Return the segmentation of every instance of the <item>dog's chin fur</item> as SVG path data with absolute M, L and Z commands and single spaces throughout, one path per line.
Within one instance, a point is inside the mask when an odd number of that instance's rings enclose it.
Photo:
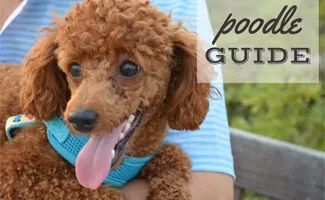
M 43 124 L 22 129 L 12 143 L 6 143 L 4 128 L 5 120 L 10 116 L 22 113 L 34 115 L 38 121 L 49 120 L 58 115 L 69 113 L 79 108 L 89 108 L 96 111 L 100 117 L 93 132 L 104 133 L 123 121 L 130 113 L 134 113 L 140 107 L 147 109 L 141 123 L 128 143 L 125 155 L 140 157 L 155 153 L 160 146 L 169 127 L 180 130 L 196 130 L 205 118 L 209 105 L 208 98 L 211 84 L 197 84 L 197 37 L 183 28 L 182 24 L 172 24 L 171 19 L 147 2 L 118 0 L 88 0 L 76 6 L 62 19 L 56 17 L 55 28 L 47 29 L 47 35 L 32 48 L 21 68 L 7 65 L 0 68 L 1 91 L 0 114 L 1 128 L 0 132 L 1 146 L 0 159 L 5 167 L 0 170 L 0 195 L 6 199 L 37 199 L 45 196 L 49 199 L 58 199 L 59 194 L 65 195 L 70 194 L 69 198 L 114 199 L 124 199 L 118 191 L 97 190 L 97 192 L 85 190 L 77 183 L 73 168 L 57 154 L 48 143 Z M 150 199 L 189 199 L 188 183 L 191 165 L 188 156 L 174 145 L 165 145 L 139 174 L 149 181 Z M 129 60 L 141 67 L 141 72 L 136 77 L 127 79 L 118 75 L 119 66 L 124 60 Z M 82 78 L 77 80 L 70 75 L 71 63 L 79 63 L 82 69 Z M 206 70 L 212 70 L 207 63 Z

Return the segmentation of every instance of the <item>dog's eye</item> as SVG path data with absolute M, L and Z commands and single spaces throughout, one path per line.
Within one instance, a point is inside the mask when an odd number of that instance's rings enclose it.
M 81 76 L 81 66 L 79 64 L 75 63 L 73 63 L 70 70 L 70 73 L 73 78 L 80 78 Z
M 119 69 L 119 75 L 126 78 L 132 78 L 134 77 L 139 73 L 140 69 L 137 65 L 130 61 L 125 61 L 127 62 L 122 63 Z

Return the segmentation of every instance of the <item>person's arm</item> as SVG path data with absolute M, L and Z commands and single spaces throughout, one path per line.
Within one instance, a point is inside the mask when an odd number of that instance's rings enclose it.
M 9 16 L 13 11 L 22 1 L 23 0 L 0 0 L 0 31 L 2 27 L 2 26 Z
M 190 187 L 192 196 L 192 200 L 234 200 L 233 191 L 233 178 L 230 176 L 222 173 L 206 172 L 192 172 L 191 175 L 192 177 L 190 183 Z M 147 182 L 143 180 L 137 179 L 130 182 L 122 188 L 122 190 L 130 200 L 145 200 L 148 194 L 149 186 Z

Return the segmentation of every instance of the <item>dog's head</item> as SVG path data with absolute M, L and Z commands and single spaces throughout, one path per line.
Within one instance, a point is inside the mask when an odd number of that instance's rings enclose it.
M 116 157 L 121 154 L 125 145 L 138 125 L 144 122 L 140 120 L 147 115 L 154 115 L 167 119 L 170 128 L 192 130 L 197 129 L 204 119 L 209 107 L 208 99 L 210 84 L 197 84 L 197 39 L 195 35 L 183 29 L 181 24 L 172 24 L 170 17 L 160 12 L 147 2 L 115 0 L 87 0 L 82 5 L 78 5 L 71 10 L 64 19 L 56 19 L 56 28 L 48 29 L 49 33 L 33 47 L 26 59 L 23 68 L 21 102 L 24 113 L 33 115 L 39 120 L 49 120 L 58 115 L 64 115 L 67 124 L 74 133 L 90 134 L 91 138 L 77 158 L 77 175 L 80 182 L 87 187 L 94 188 L 98 187 L 109 171 L 106 167 L 97 167 L 96 175 L 87 173 L 93 169 L 85 170 L 90 166 L 83 166 L 83 162 L 91 157 L 94 161 L 100 159 L 103 165 L 111 165 Z M 96 148 L 102 152 L 103 156 L 91 154 Z M 89 176 L 96 177 L 89 180 Z

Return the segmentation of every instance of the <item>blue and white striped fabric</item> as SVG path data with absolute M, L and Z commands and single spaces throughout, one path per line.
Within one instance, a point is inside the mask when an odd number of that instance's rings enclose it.
M 220 80 L 215 85 L 220 91 L 223 97 L 221 100 L 211 100 L 208 114 L 199 131 L 182 131 L 170 130 L 164 141 L 171 142 L 179 144 L 190 156 L 193 163 L 192 171 L 204 171 L 224 173 L 230 175 L 235 178 L 233 164 L 233 160 L 230 143 L 230 136 L 224 97 L 224 93 L 221 74 L 220 67 L 217 68 Z M 51 10 L 63 17 L 75 2 L 79 2 L 82 0 L 24 0 L 21 4 L 8 19 L 0 31 L 0 62 L 13 63 L 21 63 L 24 57 L 35 42 L 35 39 L 39 34 L 37 30 L 47 25 L 52 19 Z M 213 32 L 211 26 L 205 1 L 203 0 L 151 0 L 151 3 L 167 14 L 173 9 L 173 20 L 176 22 L 182 20 L 188 21 L 187 28 L 191 30 L 197 31 L 200 38 L 208 42 L 213 39 Z

